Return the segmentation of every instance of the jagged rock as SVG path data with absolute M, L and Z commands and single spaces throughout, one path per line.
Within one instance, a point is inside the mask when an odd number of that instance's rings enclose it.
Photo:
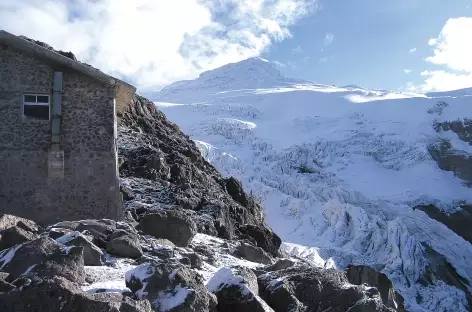
M 235 201 L 239 203 L 243 206 L 247 206 L 249 200 L 243 189 L 241 182 L 234 178 L 235 177 L 230 177 L 224 181 L 226 189 L 228 193 Z
M 148 205 L 152 205 L 159 209 L 173 208 L 177 206 L 193 212 L 192 219 L 197 226 L 199 232 L 229 239 L 236 238 L 238 225 L 246 224 L 263 225 L 263 209 L 249 196 L 245 194 L 238 182 L 231 180 L 225 180 L 218 171 L 203 158 L 194 142 L 187 136 L 182 133 L 176 125 L 168 121 L 153 103 L 140 96 L 136 96 L 121 117 L 118 139 L 119 151 L 121 161 L 120 174 L 126 181 L 126 185 L 133 189 L 135 200 L 125 202 L 125 207 L 131 211 L 135 211 L 138 219 L 140 214 L 137 209 L 146 211 L 147 208 L 139 207 L 138 202 L 144 202 Z
M 87 238 L 79 232 L 75 231 L 65 235 L 56 239 L 56 243 L 57 242 L 66 246 L 79 246 L 83 247 L 84 264 L 88 266 L 98 266 L 103 265 L 104 261 L 104 255 L 100 248 L 95 245 Z
M 376 287 L 380 293 L 381 298 L 383 303 L 388 307 L 395 309 L 397 311 L 406 311 L 404 307 L 404 300 L 402 296 L 394 289 L 392 283 L 385 274 L 379 272 L 370 267 L 361 265 L 359 266 L 352 265 L 347 267 L 346 274 L 348 279 L 350 283 L 357 285 L 368 284 L 369 286 Z
M 63 228 L 75 231 L 81 232 L 86 230 L 93 234 L 95 231 L 106 236 L 110 235 L 116 228 L 116 222 L 112 220 L 104 219 L 99 220 L 89 219 L 91 220 L 69 221 L 65 221 L 57 223 L 47 228 Z
M 78 285 L 60 277 L 52 277 L 54 278 L 37 281 L 24 286 L 20 289 L 14 289 L 7 293 L 0 293 L 0 311 L 11 312 L 33 311 L 38 312 L 58 312 L 62 311 L 73 312 L 103 312 L 107 311 L 126 312 L 152 312 L 150 304 L 147 300 L 137 301 L 117 293 L 109 294 L 89 294 L 82 292 Z
M 11 281 L 23 275 L 34 275 L 42 277 L 61 276 L 78 283 L 83 283 L 85 279 L 83 252 L 83 247 L 65 247 L 48 237 L 40 237 L 38 239 L 18 245 L 5 250 L 0 253 L 0 266 L 1 270 L 10 274 L 8 280 Z
M 284 259 L 280 259 L 272 265 L 265 267 L 264 270 L 270 272 L 270 271 L 274 271 L 283 270 L 292 267 L 296 263 L 292 260 L 283 258 Z
M 419 279 L 419 283 L 424 286 L 432 285 L 439 280 L 464 292 L 470 307 L 472 307 L 472 294 L 469 290 L 470 286 L 467 279 L 460 275 L 454 267 L 445 256 L 441 254 L 423 241 L 422 246 L 424 248 L 425 262 L 425 268 L 423 274 Z
M 119 229 L 117 230 L 116 230 L 108 237 L 108 241 L 111 241 L 122 236 L 128 235 L 132 235 L 132 234 L 125 230 Z
M 123 200 L 127 201 L 130 200 L 134 199 L 135 197 L 131 189 L 132 188 L 126 187 L 128 186 L 121 185 L 120 187 L 120 191 L 123 196 Z
M 190 264 L 192 269 L 201 269 L 203 262 L 202 258 L 196 253 L 192 251 L 187 251 L 179 250 L 179 254 L 183 257 L 185 257 L 189 259 L 190 260 Z
M 265 264 L 270 264 L 274 263 L 272 257 L 261 248 L 256 246 L 253 246 L 249 244 L 243 242 L 237 246 L 233 252 L 233 255 L 237 257 L 243 258 L 250 261 Z
M 83 256 L 83 247 L 75 246 L 70 247 L 66 247 L 60 252 L 56 252 L 50 255 L 46 260 L 27 269 L 24 275 L 45 278 L 51 278 L 55 276 L 61 276 L 73 282 L 81 284 L 85 283 L 84 257 Z
M 180 211 L 176 210 L 171 210 L 169 211 L 161 211 L 154 213 L 145 215 L 140 219 L 140 223 L 138 229 L 142 230 L 145 234 L 154 236 L 156 238 L 164 238 L 169 240 L 177 246 L 186 247 L 190 241 L 196 234 L 196 225 L 189 217 Z
M 54 240 L 67 234 L 74 232 L 74 231 L 68 229 L 58 228 L 52 228 L 48 230 L 48 236 Z
M 457 234 L 472 244 L 472 231 L 470 230 L 470 226 L 472 223 L 472 205 L 460 205 L 459 209 L 449 212 L 442 211 L 437 207 L 433 205 L 420 205 L 413 208 L 418 209 L 424 211 L 429 217 L 434 219 L 437 221 L 442 223 Z
M 174 249 L 174 248 L 169 246 L 163 245 L 155 247 L 151 250 L 151 254 L 158 257 L 163 259 L 167 259 L 171 258 L 175 256 Z
M 25 230 L 16 225 L 11 227 L 4 230 L 0 231 L 0 250 L 6 249 L 16 245 L 24 242 L 34 240 L 39 236 L 31 232 Z
M 264 312 L 274 311 L 258 296 L 258 289 L 257 278 L 253 272 L 246 268 L 239 267 L 237 268 L 222 268 L 211 278 L 207 284 L 207 288 L 216 295 L 218 302 L 217 311 L 226 312 L 243 312 L 247 311 Z
M 214 308 L 214 300 L 208 292 L 203 284 L 201 276 L 189 268 L 179 263 L 163 262 L 154 262 L 152 263 L 145 263 L 126 273 L 126 284 L 135 294 L 139 298 L 145 298 L 149 300 L 157 311 L 190 312 L 206 312 Z
M 16 226 L 17 226 L 23 229 L 23 230 L 35 233 L 39 231 L 39 227 L 34 221 L 8 214 L 0 214 L 0 231 L 3 230 Z
M 243 237 L 248 236 L 252 238 L 257 246 L 260 247 L 273 256 L 279 256 L 279 250 L 281 243 L 281 239 L 273 231 L 266 227 L 259 225 L 259 226 L 247 224 L 239 227 L 239 231 L 243 234 Z
M 128 234 L 123 236 L 120 236 L 108 242 L 107 251 L 112 254 L 123 257 L 134 258 L 138 258 L 142 256 L 143 252 L 138 239 L 135 235 Z
M 258 277 L 260 296 L 276 311 L 319 311 L 342 312 L 346 311 L 371 312 L 378 312 L 395 311 L 383 305 L 378 291 L 374 288 L 362 286 L 349 285 L 349 284 L 344 272 L 333 269 L 327 269 L 317 268 L 306 265 L 299 265 L 283 270 L 269 272 Z

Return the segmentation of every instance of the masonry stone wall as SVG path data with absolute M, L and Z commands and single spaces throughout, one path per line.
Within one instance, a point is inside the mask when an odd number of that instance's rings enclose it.
M 61 220 L 69 220 L 89 218 L 104 218 L 119 219 L 123 215 L 116 160 L 116 151 L 114 102 L 115 92 L 114 87 L 69 69 L 62 68 L 0 42 L 0 213 L 11 213 L 45 223 Z M 52 94 L 52 86 L 53 74 L 55 70 L 63 72 L 63 87 L 61 133 L 61 147 L 64 151 L 64 178 L 56 179 L 48 178 L 48 151 L 51 145 L 50 121 L 23 119 L 21 115 L 22 93 L 43 93 Z

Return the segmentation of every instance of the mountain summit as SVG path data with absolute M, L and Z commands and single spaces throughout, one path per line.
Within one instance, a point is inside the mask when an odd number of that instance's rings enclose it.
M 368 265 L 386 274 L 404 297 L 408 311 L 470 311 L 472 300 L 470 293 L 472 282 L 472 238 L 466 224 L 472 222 L 472 194 L 469 187 L 472 183 L 472 121 L 463 117 L 472 115 L 472 108 L 466 91 L 423 95 L 364 89 L 355 85 L 338 87 L 316 84 L 284 77 L 269 63 L 259 59 L 251 59 L 203 73 L 198 79 L 166 88 L 153 97 L 157 105 L 197 143 L 203 155 L 225 175 L 239 178 L 247 190 L 264 204 L 267 222 L 284 241 L 282 248 L 291 254 L 314 260 L 322 267 L 346 268 L 352 264 Z

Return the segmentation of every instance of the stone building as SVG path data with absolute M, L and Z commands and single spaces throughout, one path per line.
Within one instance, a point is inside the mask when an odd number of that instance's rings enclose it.
M 102 218 L 119 219 L 123 216 L 122 199 L 119 190 L 119 180 L 116 139 L 117 133 L 117 119 L 129 103 L 136 89 L 132 86 L 108 75 L 86 64 L 76 61 L 72 54 L 54 50 L 45 45 L 0 30 L 0 213 L 11 213 L 43 223 L 59 220 L 69 220 L 91 218 Z

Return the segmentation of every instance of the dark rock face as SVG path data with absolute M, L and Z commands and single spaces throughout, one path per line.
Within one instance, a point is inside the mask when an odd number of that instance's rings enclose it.
M 260 293 L 261 297 L 276 311 L 331 311 L 335 312 L 354 311 L 395 311 L 387 307 L 382 303 L 379 292 L 374 288 L 368 289 L 362 286 L 356 286 L 346 287 L 348 281 L 344 273 L 333 269 L 321 269 L 303 265 L 289 268 L 289 269 L 270 272 L 259 276 L 258 278 Z
M 213 166 L 204 160 L 194 142 L 187 136 L 182 133 L 176 125 L 168 121 L 155 105 L 144 98 L 136 96 L 128 109 L 121 117 L 121 124 L 119 128 L 119 151 L 121 163 L 120 168 L 121 176 L 127 180 L 127 186 L 131 188 L 136 199 L 149 205 L 161 208 L 170 208 L 181 207 L 185 210 L 190 210 L 197 213 L 192 218 L 195 222 L 199 232 L 228 239 L 237 237 L 240 225 L 250 225 L 266 227 L 263 223 L 262 207 L 246 194 L 238 181 L 232 178 L 224 179 Z M 277 247 L 277 239 L 270 238 L 272 242 L 264 243 L 259 239 L 255 238 L 259 246 L 272 254 Z M 146 207 L 138 207 L 133 202 L 129 201 L 124 205 L 138 215 L 137 210 L 146 210 Z
M 295 262 L 289 259 L 288 259 L 282 258 L 284 259 L 280 259 L 272 265 L 265 267 L 265 271 L 269 271 L 267 272 L 274 271 L 283 270 L 291 267 L 295 265 Z
M 79 232 L 72 232 L 71 234 L 67 234 L 63 236 L 56 239 L 56 242 L 63 244 L 66 246 L 78 246 L 83 247 L 84 265 L 91 266 L 99 266 L 103 264 L 104 259 L 104 255 L 100 248 L 93 244 L 89 239 Z
M 376 287 L 380 293 L 381 298 L 383 303 L 388 307 L 395 309 L 397 311 L 406 311 L 404 305 L 404 300 L 402 296 L 394 289 L 392 283 L 385 274 L 379 272 L 369 267 L 365 266 L 349 266 L 346 271 L 347 277 L 350 283 L 357 285 L 368 284 L 369 286 Z
M 429 217 L 434 219 L 437 221 L 442 223 L 457 234 L 466 240 L 472 243 L 472 233 L 471 228 L 472 220 L 472 206 L 468 205 L 462 205 L 460 211 L 456 211 L 452 213 L 443 213 L 440 209 L 433 205 L 424 205 L 420 206 L 417 206 L 413 209 L 418 209 L 424 211 Z
M 128 234 L 126 235 L 120 236 L 108 242 L 107 251 L 112 254 L 122 257 L 133 258 L 138 258 L 142 256 L 143 252 L 138 239 L 137 236 Z
M 38 312 L 57 312 L 61 311 L 76 312 L 86 311 L 91 312 L 102 312 L 106 311 L 127 312 L 152 312 L 150 304 L 147 300 L 136 301 L 118 294 L 95 294 L 91 295 L 82 292 L 78 285 L 60 277 L 54 277 L 54 278 L 42 280 L 37 280 L 19 289 L 12 290 L 8 293 L 0 293 L 0 311 L 11 312 L 33 311 Z
M 238 228 L 241 233 L 242 238 L 248 238 L 254 241 L 255 244 L 263 249 L 273 256 L 279 256 L 279 250 L 281 243 L 281 239 L 271 230 L 267 227 L 263 226 L 249 225 L 244 225 Z
M 36 240 L 12 247 L 3 251 L 0 255 L 0 264 L 2 271 L 10 274 L 7 280 L 12 281 L 19 277 L 23 274 L 44 277 L 61 276 L 74 282 L 81 283 L 85 281 L 84 263 L 83 256 L 83 247 L 64 247 L 48 237 L 41 237 Z
M 15 225 L 15 226 L 9 228 L 4 230 L 0 231 L 0 250 L 6 249 L 18 244 L 36 239 L 38 235 L 25 230 L 20 227 Z
M 425 271 L 420 279 L 420 283 L 425 286 L 433 284 L 435 280 L 441 280 L 447 284 L 456 288 L 464 292 L 466 295 L 468 301 L 469 307 L 472 307 L 472 295 L 469 290 L 470 286 L 467 280 L 457 273 L 456 269 L 452 266 L 448 260 L 442 255 L 425 243 L 422 243 L 423 247 L 425 250 L 424 254 L 425 254 L 427 263 Z
M 208 283 L 208 287 L 216 296 L 218 300 L 217 311 L 226 312 L 243 312 L 247 311 L 266 312 L 273 311 L 262 299 L 258 297 L 258 289 L 257 278 L 253 272 L 246 268 L 239 267 L 237 268 L 221 268 Z
M 234 249 L 233 255 L 239 257 L 243 258 L 250 261 L 265 264 L 271 264 L 274 262 L 273 261 L 272 257 L 261 248 L 256 246 L 251 245 L 243 242 Z
M 138 228 L 148 235 L 151 235 L 157 238 L 164 238 L 169 240 L 177 246 L 185 247 L 195 235 L 197 232 L 197 228 L 194 222 L 185 214 L 177 210 L 172 210 L 168 211 L 161 211 L 143 216 L 140 220 Z
M 456 176 L 465 181 L 465 185 L 472 186 L 472 156 L 462 151 L 455 150 L 449 141 L 445 140 L 441 140 L 434 144 L 430 145 L 428 149 L 431 156 L 437 163 L 440 169 L 447 171 L 452 171 Z M 457 134 L 460 139 L 472 146 L 472 119 L 466 119 L 460 120 L 446 122 L 435 123 L 435 129 L 437 132 L 444 131 L 451 131 Z
M 152 302 L 154 308 L 158 311 L 177 311 L 205 312 L 213 309 L 214 301 L 204 286 L 201 276 L 189 268 L 179 263 L 173 263 L 169 262 L 161 263 L 154 262 L 143 264 L 126 274 L 126 284 L 135 294 L 139 298 L 145 298 Z

